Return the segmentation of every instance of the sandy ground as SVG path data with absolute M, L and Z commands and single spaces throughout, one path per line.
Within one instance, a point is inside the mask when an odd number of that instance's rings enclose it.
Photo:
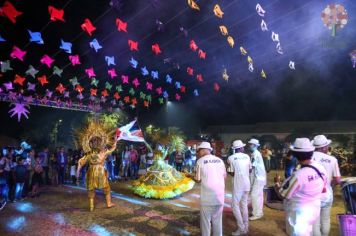
M 161 200 L 143 199 L 131 193 L 129 182 L 111 183 L 113 194 L 113 202 L 117 205 L 110 209 L 106 208 L 102 192 L 97 194 L 95 212 L 89 213 L 86 190 L 81 187 L 72 186 L 56 187 L 44 187 L 41 197 L 27 199 L 21 202 L 8 204 L 0 213 L 0 235 L 29 235 L 33 236 L 58 235 L 182 235 L 199 235 L 199 184 L 190 191 L 175 199 L 167 200 Z M 261 220 L 250 222 L 250 235 L 284 235 L 284 211 L 264 207 L 264 216 Z M 230 176 L 226 183 L 226 195 L 223 222 L 224 235 L 230 235 L 237 227 L 230 207 L 231 197 L 231 181 Z M 344 205 L 341 199 L 340 191 L 337 191 L 331 216 L 331 235 L 339 235 L 338 228 L 337 214 L 344 213 Z M 269 173 L 270 182 L 276 173 Z

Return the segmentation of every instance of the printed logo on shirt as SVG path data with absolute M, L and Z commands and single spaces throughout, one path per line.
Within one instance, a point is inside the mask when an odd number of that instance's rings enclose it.
M 234 157 L 233 161 L 234 160 L 244 160 L 248 158 L 245 156 L 241 157 Z
M 214 160 L 204 160 L 204 164 L 213 163 L 219 163 L 222 161 L 218 159 Z
M 330 164 L 331 162 L 331 160 L 322 158 L 318 161 L 321 163 L 326 163 Z
M 308 175 L 308 181 L 310 182 L 318 179 L 321 177 L 317 174 L 315 175 Z M 323 173 L 322 175 L 324 175 Z

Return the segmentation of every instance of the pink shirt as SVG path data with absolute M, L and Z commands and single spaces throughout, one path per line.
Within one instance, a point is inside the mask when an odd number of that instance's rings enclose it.
M 131 150 L 129 151 L 130 153 L 130 158 L 131 162 L 137 162 L 138 158 L 138 152 L 135 150 Z

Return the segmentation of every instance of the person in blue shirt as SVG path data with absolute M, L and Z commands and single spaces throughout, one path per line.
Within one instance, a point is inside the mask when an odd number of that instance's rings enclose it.
M 289 178 L 296 169 L 297 165 L 297 158 L 292 155 L 292 152 L 293 151 L 289 150 L 286 155 L 285 158 L 285 177 L 286 179 Z

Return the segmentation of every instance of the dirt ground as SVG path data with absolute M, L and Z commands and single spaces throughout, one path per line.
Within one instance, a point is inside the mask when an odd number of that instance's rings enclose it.
M 100 235 L 104 236 L 113 235 L 199 235 L 199 184 L 190 191 L 177 198 L 169 200 L 161 200 L 143 199 L 132 194 L 130 190 L 130 182 L 111 183 L 113 194 L 113 202 L 117 205 L 110 209 L 106 209 L 103 195 L 99 192 L 96 198 L 96 204 L 94 212 L 89 212 L 87 196 L 85 189 L 81 187 L 67 185 L 63 187 L 45 187 L 40 197 L 27 199 L 16 203 L 9 203 L 0 213 L 0 235 L 29 235 L 33 236 L 58 235 Z M 250 235 L 284 235 L 284 212 L 279 210 L 271 209 L 265 206 L 264 211 L 264 216 L 261 220 L 250 222 Z M 229 235 L 235 230 L 236 225 L 230 205 L 231 201 L 231 177 L 226 181 L 226 194 L 223 218 L 223 225 L 224 235 Z M 337 215 L 345 212 L 339 189 L 337 189 L 331 216 L 331 235 L 339 235 Z M 270 182 L 275 173 L 271 172 L 268 177 Z

